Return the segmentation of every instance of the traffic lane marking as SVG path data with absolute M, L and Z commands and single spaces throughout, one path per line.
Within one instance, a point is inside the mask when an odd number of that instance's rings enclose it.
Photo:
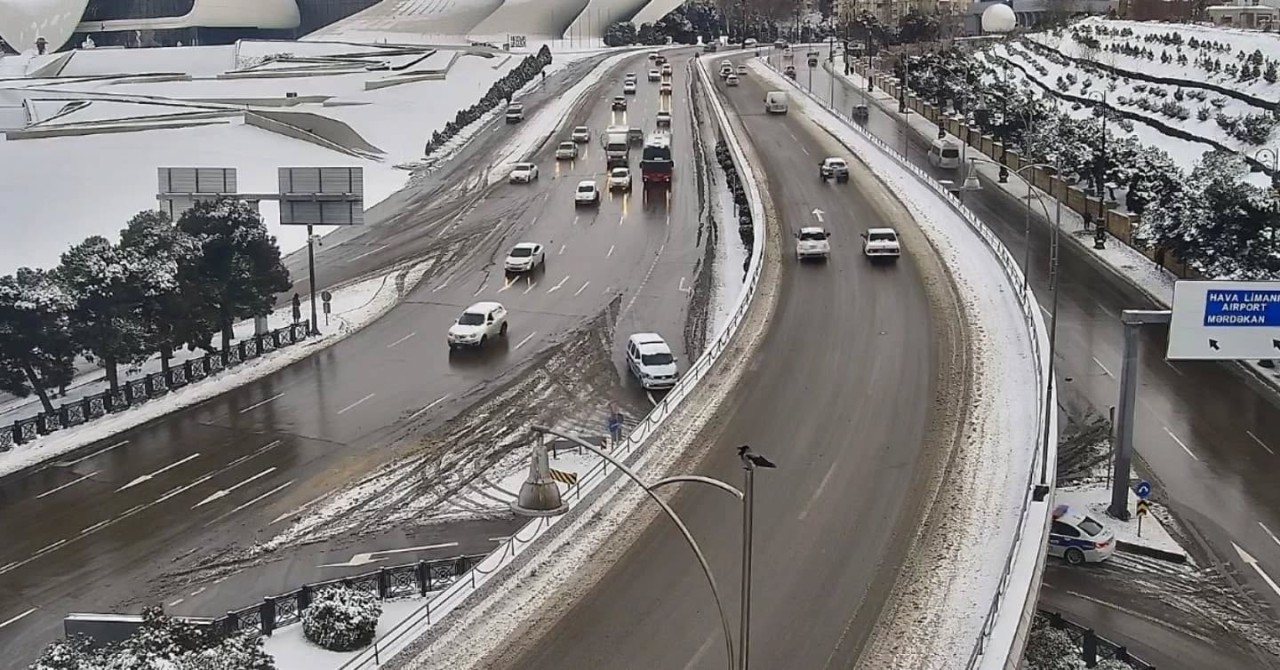
M 244 408 L 238 411 L 239 414 L 244 414 L 257 408 L 267 404 L 283 396 L 285 394 L 282 392 Z
M 1196 639 L 1208 644 L 1212 644 L 1211 640 L 1194 632 L 1143 613 L 1097 598 L 1070 590 L 1064 592 L 1073 597 L 1121 612 L 1125 614 Z
M 1184 442 L 1180 439 L 1167 427 L 1163 427 L 1163 430 L 1194 460 L 1198 461 L 1200 460 L 1187 446 Z
M 0 630 L 21 620 L 36 611 L 39 608 L 33 607 L 1 623 L 0 624 Z
M 36 499 L 40 499 L 58 492 L 84 481 L 98 474 L 100 471 L 95 471 L 67 483 L 45 492 L 36 496 Z
M 1258 522 L 1258 524 L 1264 531 L 1272 541 L 1279 545 L 1280 545 L 1280 540 L 1263 522 Z
M 419 410 L 418 410 L 408 417 L 408 420 L 411 421 L 439 404 L 449 397 L 450 394 L 446 394 L 438 398 Z
M 536 335 L 536 331 L 532 332 L 513 347 L 513 350 L 518 350 L 526 344 Z
M 171 464 L 163 467 L 151 473 L 138 477 L 126 484 L 116 489 L 116 493 L 120 492 L 151 480 L 156 476 L 189 462 L 200 456 L 198 452 Z
M 416 331 L 415 331 L 385 346 L 388 349 L 393 348 L 398 345 L 416 336 Z
M 295 480 L 290 480 L 236 507 L 204 525 L 207 527 L 223 520 L 283 490 L 292 484 Z
M 341 415 L 361 405 L 376 396 L 376 393 L 369 393 L 369 394 L 349 405 L 338 411 L 337 414 Z
M 1255 442 L 1269 453 L 1274 455 L 1275 452 L 1267 445 L 1253 433 L 1249 430 L 1245 430 L 1246 434 Z
M 129 444 L 130 440 L 123 440 L 87 455 L 71 461 L 64 461 L 53 464 L 57 467 L 68 467 L 92 458 L 119 447 Z
M 821 496 L 828 484 L 835 470 L 837 464 L 833 461 L 817 488 L 806 503 L 798 516 L 798 521 L 804 521 L 811 510 L 812 507 Z
M 1091 358 L 1093 361 L 1107 376 L 1114 377 L 1114 376 L 1106 366 L 1095 356 Z

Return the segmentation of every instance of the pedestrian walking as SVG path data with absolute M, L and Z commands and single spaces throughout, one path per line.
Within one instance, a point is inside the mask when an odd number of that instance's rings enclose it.
M 301 321 L 301 302 L 299 293 L 295 292 L 292 298 L 292 309 L 293 323 L 296 324 Z

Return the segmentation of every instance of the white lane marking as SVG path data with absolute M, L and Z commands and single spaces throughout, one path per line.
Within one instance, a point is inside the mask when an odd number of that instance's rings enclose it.
M 168 604 L 169 609 L 175 607 L 179 605 L 185 601 L 185 598 L 179 598 Z
M 36 611 L 37 607 L 32 607 L 32 608 L 5 621 L 0 624 L 0 630 L 22 619 Z
M 416 331 L 415 331 L 385 346 L 389 349 L 394 347 L 416 336 Z
M 567 245 L 563 244 L 562 245 L 557 253 L 557 255 L 563 255 Z
M 458 546 L 457 541 L 432 545 L 354 554 L 348 561 L 340 563 L 324 564 L 317 566 L 322 568 L 331 567 L 356 567 L 382 561 L 387 556 L 397 554 L 444 549 Z
M 246 413 L 273 401 L 283 396 L 283 392 L 239 410 L 240 415 Z
M 1164 431 L 1190 456 L 1195 460 L 1199 461 L 1198 457 L 1187 447 L 1185 443 L 1181 440 L 1168 428 L 1164 427 Z
M 578 224 L 580 216 L 579 215 L 575 215 L 572 225 L 575 226 Z
M 479 296 L 488 286 L 487 280 L 473 293 L 473 297 Z
M 579 295 L 589 286 L 590 282 L 586 281 L 574 294 L 575 297 Z
M 821 496 L 828 484 L 834 472 L 836 465 L 834 461 L 824 476 L 819 485 L 805 505 L 797 519 L 804 522 L 812 507 Z
M 414 413 L 407 419 L 411 421 L 439 404 L 449 397 L 449 394 L 445 394 Z
M 295 480 L 291 480 L 238 506 L 228 512 L 205 524 L 206 527 L 227 518 L 260 501 L 283 490 L 292 484 Z
M 275 471 L 277 468 L 273 466 L 226 489 L 222 489 L 212 494 L 192 507 L 193 510 L 211 502 L 213 502 L 226 496 L 232 492 L 250 483 Z
M 1278 545 L 1280 545 L 1280 540 L 1266 525 L 1259 521 L 1258 524 L 1270 538 L 1274 542 Z
M 505 542 L 510 539 L 510 536 L 505 536 L 501 537 L 492 537 L 488 541 L 498 543 Z
M 1092 359 L 1099 368 L 1108 376 L 1114 376 L 1104 364 L 1096 357 L 1092 357 Z
M 382 245 L 372 250 L 368 251 L 353 258 L 348 262 L 354 262 L 381 251 L 391 245 Z
M 358 400 L 337 412 L 338 415 L 343 414 L 366 402 L 376 396 L 376 393 L 371 393 Z
M 615 249 L 615 245 L 611 245 L 610 249 L 606 255 L 607 257 L 611 257 Z
M 50 544 L 35 552 L 35 556 L 42 555 L 57 548 L 66 543 L 67 539 L 62 539 Z
M 151 504 L 158 504 L 166 501 L 182 493 L 208 481 L 214 477 L 217 472 L 204 475 L 191 483 L 184 486 L 174 488 L 163 495 Z
M 525 295 L 531 292 L 537 284 L 530 277 L 528 280 L 526 289 L 521 293 Z
M 1185 376 L 1185 374 L 1175 366 L 1174 366 L 1172 362 L 1165 360 L 1165 364 L 1172 370 L 1181 376 Z
M 111 520 L 107 519 L 84 529 L 78 534 L 85 535 L 93 532 L 105 526 L 111 522 Z
M 99 471 L 95 471 L 67 483 L 45 492 L 36 496 L 36 499 L 40 499 L 58 492 L 88 479 L 99 473 Z
M 570 277 L 566 275 L 561 281 L 551 288 L 549 289 L 548 293 L 554 292 L 558 290 L 563 287 L 563 286 L 567 281 Z
M 706 639 L 702 645 L 697 650 L 694 655 L 684 667 L 684 670 L 692 670 L 699 665 L 702 659 L 709 651 L 712 645 L 716 640 L 718 636 L 716 633 L 711 633 Z
M 1241 560 L 1252 567 L 1263 579 L 1272 590 L 1278 595 L 1280 595 L 1280 586 L 1264 571 L 1255 558 L 1233 542 L 1231 543 L 1239 555 Z
M 626 216 L 625 212 L 624 214 L 620 215 L 619 222 L 618 226 L 620 226 L 624 225 Z
M 1046 317 L 1051 317 L 1052 315 L 1050 311 L 1042 305 L 1038 305 Z
M 443 282 L 435 288 L 434 287 L 433 292 L 438 292 L 446 288 L 451 280 L 451 276 Z
M 62 467 L 68 467 L 74 465 L 102 454 L 106 452 L 124 445 L 128 444 L 130 440 L 125 440 L 111 445 L 85 456 L 84 456 L 72 461 L 65 461 L 56 463 L 55 466 Z
M 236 466 L 281 444 L 281 440 L 275 440 L 253 452 L 240 457 L 231 462 L 221 470 L 219 472 L 224 471 Z
M 633 295 L 619 315 L 618 319 L 620 319 L 628 313 L 634 305 L 635 302 L 646 287 L 665 249 L 665 244 L 662 244 L 658 250 L 642 281 L 637 287 Z
M 519 280 L 519 276 L 512 276 L 504 279 L 504 284 L 502 288 L 498 290 L 498 293 L 501 293 L 509 289 Z
M 536 225 L 537 222 L 539 217 L 535 216 L 531 221 L 530 226 Z
M 189 597 L 195 597 L 206 591 L 208 587 L 202 587 L 194 591 L 189 594 Z
M 159 469 L 149 474 L 141 476 L 122 486 L 114 491 L 117 493 L 151 480 L 156 476 L 174 468 L 178 467 L 200 456 L 199 451 L 181 460 Z
M 1107 601 L 1086 595 L 1068 589 L 1066 593 L 1071 596 L 1122 612 L 1128 615 L 1183 634 L 1200 640 L 1206 643 L 1211 643 L 1210 639 L 1191 631 L 1153 617 L 1115 604 Z
M 531 333 L 518 343 L 513 349 L 517 350 L 524 346 L 527 343 L 536 335 L 536 331 Z
M 665 218 L 665 225 L 669 226 L 670 224 L 670 214 L 667 214 Z
M 1275 452 L 1267 445 L 1254 434 L 1249 430 L 1245 430 L 1246 434 L 1252 439 L 1260 446 L 1264 449 L 1269 453 L 1274 455 Z

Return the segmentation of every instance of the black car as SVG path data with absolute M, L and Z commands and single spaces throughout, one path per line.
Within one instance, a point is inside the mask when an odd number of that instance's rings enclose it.
M 625 98 L 620 96 L 615 96 L 612 102 L 612 110 L 617 111 L 625 111 L 627 108 L 627 102 Z

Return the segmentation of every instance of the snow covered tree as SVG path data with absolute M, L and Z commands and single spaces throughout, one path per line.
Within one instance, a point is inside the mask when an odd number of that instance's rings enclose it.
M 1037 618 L 1028 636 L 1023 658 L 1023 667 L 1027 670 L 1077 670 L 1080 666 L 1081 653 L 1079 648 L 1067 632 L 1048 625 L 1041 619 Z
M 629 21 L 620 21 L 612 24 L 607 28 L 603 38 L 605 45 L 611 47 L 626 46 L 635 44 L 637 35 L 635 25 Z
M 73 379 L 76 348 L 71 335 L 68 315 L 74 303 L 48 272 L 21 267 L 14 275 L 0 277 L 0 390 L 23 398 L 34 392 L 39 396 L 45 412 L 53 413 L 54 409 L 47 390 L 66 386 Z
M 937 37 L 939 30 L 938 21 L 935 15 L 926 15 L 917 8 L 913 7 L 903 15 L 900 21 L 898 32 L 899 39 L 904 43 L 933 40 Z
M 239 319 L 269 314 L 275 304 L 275 296 L 289 287 L 289 276 L 281 261 L 281 254 L 274 237 L 270 236 L 257 210 L 247 202 L 227 198 L 214 201 L 201 201 L 181 215 L 177 228 L 190 238 L 197 253 L 179 267 L 179 276 L 192 316 L 187 323 L 186 343 L 189 347 L 208 348 L 213 335 L 221 333 L 221 351 L 227 351 L 233 336 L 233 325 Z
M 62 254 L 60 266 L 53 273 L 73 302 L 69 316 L 71 332 L 78 348 L 92 362 L 97 362 L 105 371 L 111 394 L 119 390 L 119 364 L 134 365 L 145 361 L 151 352 L 147 347 L 139 297 L 134 285 L 132 272 L 122 251 L 102 236 L 92 236 Z
M 101 656 L 93 649 L 91 640 L 82 636 L 78 636 L 68 639 L 59 639 L 47 646 L 36 661 L 29 666 L 29 670 L 105 670 Z
M 381 604 L 373 594 L 344 587 L 327 589 L 314 597 L 311 604 L 302 614 L 303 632 L 307 640 L 329 651 L 349 651 L 365 647 L 372 642 L 381 612 Z
M 174 226 L 166 213 L 155 210 L 145 210 L 132 217 L 121 234 L 120 248 L 129 265 L 135 288 L 138 292 L 148 349 L 160 351 L 163 370 L 167 377 L 175 344 L 185 341 L 190 314 L 179 277 L 179 268 L 192 262 L 195 250 L 191 239 Z

